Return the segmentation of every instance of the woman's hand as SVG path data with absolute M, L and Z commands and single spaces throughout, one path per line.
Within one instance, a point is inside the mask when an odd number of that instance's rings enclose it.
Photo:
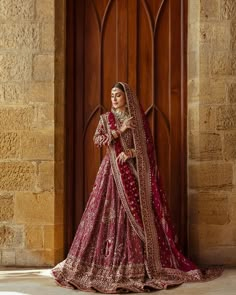
M 136 127 L 134 122 L 133 121 L 133 117 L 132 117 L 125 119 L 124 122 L 123 122 L 121 127 L 120 130 L 122 133 L 126 131 L 126 130 L 130 128 L 130 129 L 134 129 Z
M 121 152 L 116 159 L 118 163 L 124 164 L 122 163 L 126 162 L 127 159 L 129 159 L 129 156 L 126 155 L 125 152 Z

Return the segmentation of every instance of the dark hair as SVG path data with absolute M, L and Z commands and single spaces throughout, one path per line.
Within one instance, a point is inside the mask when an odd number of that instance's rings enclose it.
M 119 83 L 115 83 L 112 88 L 117 88 L 124 92 L 125 92 L 124 88 L 122 84 L 118 82 Z

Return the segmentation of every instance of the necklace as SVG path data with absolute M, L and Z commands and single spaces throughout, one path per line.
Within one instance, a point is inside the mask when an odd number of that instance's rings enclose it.
M 118 119 L 119 120 L 122 122 L 123 121 L 127 118 L 129 117 L 129 112 L 128 114 L 127 110 L 123 111 L 117 110 L 115 110 L 113 111 L 116 116 Z

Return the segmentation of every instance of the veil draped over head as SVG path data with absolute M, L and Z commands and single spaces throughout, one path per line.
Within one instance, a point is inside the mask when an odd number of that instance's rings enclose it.
M 137 99 L 137 98 L 126 83 L 120 82 L 120 83 L 124 88 L 126 97 L 126 101 L 130 115 L 133 119 L 136 127 L 133 131 L 133 136 L 136 153 L 136 160 L 138 180 L 139 196 L 141 211 L 145 240 L 146 251 L 147 255 L 148 267 L 149 272 L 153 275 L 157 275 L 160 270 L 161 265 L 160 264 L 159 250 L 157 234 L 152 206 L 152 174 L 154 177 L 156 168 L 155 157 L 155 150 L 148 122 L 143 110 Z
M 157 228 L 157 218 L 165 227 L 166 233 L 174 239 L 173 230 L 169 224 L 169 214 L 168 214 L 166 198 L 161 186 L 158 169 L 156 163 L 154 145 L 148 121 L 142 108 L 136 97 L 130 88 L 127 83 L 119 82 L 124 88 L 129 113 L 133 120 L 136 127 L 133 130 L 133 137 L 136 154 L 136 168 L 137 174 L 136 182 L 138 193 L 138 198 L 132 198 L 132 193 L 126 183 L 126 175 L 129 170 L 129 165 L 120 165 L 115 161 L 115 157 L 122 151 L 125 151 L 125 145 L 121 139 L 115 143 L 115 153 L 113 159 L 113 165 L 114 175 L 119 176 L 116 177 L 118 186 L 126 197 L 123 203 L 126 203 L 127 211 L 130 211 L 130 207 L 129 203 L 134 204 L 135 202 L 134 211 L 127 213 L 133 226 L 144 242 L 147 262 L 147 267 L 150 277 L 155 277 L 160 273 L 161 269 L 160 249 Z M 111 130 L 116 128 L 114 121 L 114 116 L 111 111 L 108 121 Z M 114 153 L 113 147 L 111 147 L 111 154 Z
M 110 146 L 111 164 L 116 184 L 120 193 L 120 197 L 129 219 L 136 232 L 143 241 L 146 258 L 146 267 L 149 278 L 164 278 L 170 280 L 174 274 L 176 280 L 184 281 L 204 279 L 202 272 L 198 269 L 196 265 L 184 256 L 181 251 L 177 242 L 177 237 L 171 221 L 165 192 L 164 192 L 158 167 L 156 162 L 155 149 L 151 132 L 148 121 L 142 108 L 136 96 L 125 82 L 118 82 L 123 86 L 126 98 L 127 105 L 130 117 L 133 117 L 133 121 L 136 127 L 132 130 L 134 145 L 136 152 L 136 165 L 135 169 L 128 163 L 121 164 L 116 161 L 116 158 L 121 152 L 126 150 L 125 143 L 121 136 L 114 144 Z M 108 120 L 108 133 L 117 128 L 114 113 L 109 111 Z M 204 277 L 207 279 L 212 276 L 216 276 L 215 270 Z

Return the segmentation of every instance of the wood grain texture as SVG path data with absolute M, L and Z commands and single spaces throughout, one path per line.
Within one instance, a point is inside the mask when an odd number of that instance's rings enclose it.
M 147 114 L 153 134 L 157 152 L 157 158 L 170 206 L 171 214 L 183 247 L 186 245 L 186 101 L 186 83 L 187 7 L 186 0 L 175 1 L 171 0 L 94 0 L 82 1 L 68 0 L 67 9 L 67 128 L 67 145 L 66 191 L 67 205 L 67 249 L 71 242 L 88 198 L 100 163 L 104 152 L 94 147 L 92 139 L 100 114 L 111 108 L 110 91 L 113 84 L 117 81 L 124 81 L 129 83 L 136 93 Z

